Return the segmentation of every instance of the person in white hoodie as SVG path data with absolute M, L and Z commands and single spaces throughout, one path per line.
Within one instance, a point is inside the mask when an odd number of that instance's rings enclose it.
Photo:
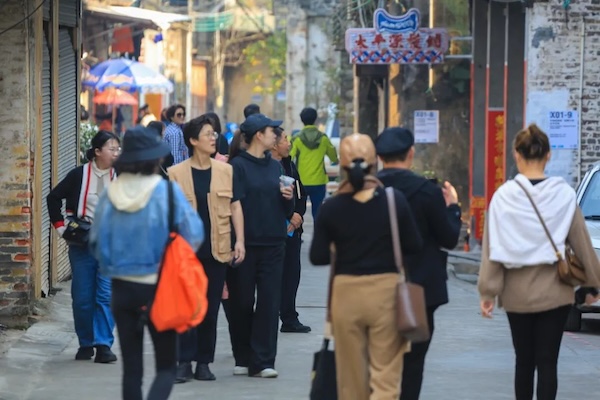
M 516 356 L 514 388 L 517 400 L 532 400 L 534 391 L 534 375 L 537 370 L 537 400 L 555 400 L 557 392 L 557 364 L 563 331 L 570 308 L 574 301 L 574 288 L 560 281 L 555 263 L 558 258 L 527 193 L 532 197 L 557 247 L 564 257 L 565 247 L 568 242 L 584 266 L 588 281 L 583 286 L 600 286 L 600 265 L 589 236 L 582 213 L 577 206 L 575 192 L 564 179 L 557 177 L 547 177 L 544 172 L 550 156 L 549 137 L 534 124 L 518 133 L 515 139 L 513 153 L 519 173 L 514 179 L 503 184 L 495 193 L 489 206 L 484 233 L 481 264 L 478 284 L 481 300 L 482 317 L 491 318 L 496 298 L 507 313 Z
M 90 235 L 90 249 L 97 260 L 102 274 L 112 279 L 112 308 L 117 327 L 122 354 L 123 372 L 122 399 L 141 400 L 142 396 L 144 325 L 147 324 L 154 346 L 157 373 L 147 398 L 153 400 L 162 400 L 169 398 L 175 378 L 177 359 L 177 333 L 173 331 L 158 332 L 147 316 L 147 307 L 154 297 L 162 255 L 169 236 L 169 185 L 172 185 L 174 225 L 177 231 L 195 249 L 199 248 L 204 238 L 203 224 L 196 211 L 189 204 L 180 188 L 164 179 L 158 174 L 162 158 L 169 154 L 170 149 L 151 128 L 137 127 L 127 131 L 123 140 L 123 152 L 114 164 L 120 178 L 111 184 L 101 197 L 96 208 L 95 220 Z

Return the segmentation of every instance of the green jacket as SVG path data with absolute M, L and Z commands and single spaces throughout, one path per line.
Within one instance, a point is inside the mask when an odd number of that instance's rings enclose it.
M 300 132 L 292 141 L 292 148 L 290 152 L 291 157 L 295 161 L 298 168 L 302 184 L 306 186 L 314 186 L 327 184 L 329 180 L 325 170 L 324 157 L 327 156 L 333 164 L 338 162 L 337 151 L 327 136 L 318 130 L 315 126 L 307 125 Z

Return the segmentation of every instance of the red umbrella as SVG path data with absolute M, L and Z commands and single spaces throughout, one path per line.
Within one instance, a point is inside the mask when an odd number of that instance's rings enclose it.
M 112 89 L 112 88 L 96 94 L 94 98 L 94 103 L 99 104 L 125 105 L 138 105 L 138 100 L 134 96 L 122 90 L 118 89 Z

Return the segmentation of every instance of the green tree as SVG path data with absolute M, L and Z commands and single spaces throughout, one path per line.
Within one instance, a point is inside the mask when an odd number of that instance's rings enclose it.
M 246 79 L 254 84 L 253 91 L 258 94 L 271 95 L 276 93 L 284 88 L 286 77 L 286 68 L 287 40 L 285 31 L 277 31 L 262 39 L 254 42 L 248 45 L 243 51 L 247 66 L 246 69 L 247 72 Z

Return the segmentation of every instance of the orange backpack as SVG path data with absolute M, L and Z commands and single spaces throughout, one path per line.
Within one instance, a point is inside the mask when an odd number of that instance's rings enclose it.
M 168 182 L 169 216 L 169 224 L 170 234 L 162 259 L 155 296 L 150 308 L 150 318 L 157 331 L 175 330 L 179 333 L 183 333 L 189 329 L 198 325 L 203 321 L 208 308 L 207 293 L 208 281 L 203 267 L 189 243 L 177 233 L 174 222 L 174 196 L 172 182 Z

